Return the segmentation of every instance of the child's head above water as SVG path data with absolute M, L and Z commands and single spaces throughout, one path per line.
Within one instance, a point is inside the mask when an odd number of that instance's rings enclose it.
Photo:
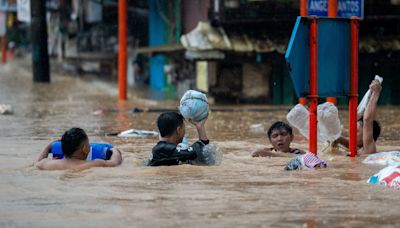
M 165 112 L 160 115 L 157 120 L 157 124 L 161 137 L 165 138 L 166 137 L 173 137 L 176 143 L 180 143 L 182 140 L 185 134 L 185 130 L 184 117 L 180 114 L 176 112 Z
M 285 123 L 280 121 L 278 121 L 271 125 L 271 126 L 267 132 L 270 142 L 274 148 L 275 150 L 279 151 L 288 152 L 290 149 L 290 143 L 292 142 L 293 138 L 292 127 Z
M 71 128 L 70 130 L 66 131 L 63 135 L 61 139 L 62 150 L 66 158 L 71 158 L 75 152 L 81 149 L 83 154 L 87 154 L 89 151 L 90 147 L 88 137 L 84 130 L 80 128 Z

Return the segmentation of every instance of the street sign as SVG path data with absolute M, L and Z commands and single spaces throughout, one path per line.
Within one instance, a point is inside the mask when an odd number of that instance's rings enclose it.
M 338 8 L 337 17 L 348 18 L 355 16 L 361 19 L 363 18 L 364 14 L 364 0 L 337 0 L 337 6 Z M 327 17 L 328 13 L 328 0 L 308 0 L 308 15 L 313 15 L 323 17 Z
M 318 18 L 318 83 L 318 97 L 337 97 L 349 95 L 350 69 L 350 19 L 338 18 Z M 292 79 L 297 97 L 305 97 L 310 94 L 309 83 L 309 70 L 310 66 L 309 55 L 309 18 L 305 17 L 297 17 L 296 21 L 289 43 L 285 56 L 290 75 Z
M 31 0 L 17 0 L 17 19 L 20 21 L 30 23 L 31 19 L 30 1 Z M 39 4 L 38 2 L 37 4 Z

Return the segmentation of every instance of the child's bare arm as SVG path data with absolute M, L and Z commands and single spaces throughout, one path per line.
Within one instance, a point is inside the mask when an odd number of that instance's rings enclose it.
M 113 167 L 118 165 L 121 164 L 122 160 L 121 152 L 117 149 L 116 148 L 112 148 L 112 154 L 110 160 L 97 159 L 90 161 L 86 162 L 78 167 L 77 170 L 82 170 L 87 169 L 93 167 Z
M 49 144 L 48 144 L 41 153 L 40 153 L 35 161 L 35 163 L 39 162 L 44 159 L 47 158 L 49 153 L 50 153 L 51 147 L 53 142 Z
M 122 157 L 121 153 L 118 149 L 114 148 L 110 149 L 112 150 L 112 154 L 110 160 L 106 160 L 105 162 L 105 166 L 109 167 L 113 167 L 121 164 L 122 162 Z
M 347 148 L 349 148 L 349 140 L 343 137 L 339 137 L 338 139 L 334 141 L 332 145 L 335 146 L 339 144 L 340 144 L 346 147 Z
M 203 141 L 207 141 L 208 139 L 206 134 L 205 123 L 207 119 L 206 117 L 205 119 L 199 122 L 196 122 L 192 120 L 189 120 L 189 122 L 195 126 L 199 136 L 199 139 Z
M 375 80 L 374 79 L 370 85 L 371 95 L 370 100 L 368 104 L 364 113 L 363 122 L 363 149 L 364 153 L 368 154 L 377 152 L 376 151 L 376 145 L 375 141 L 373 137 L 373 121 L 374 121 L 376 117 L 376 113 L 377 105 L 379 98 L 381 90 L 381 84 L 377 81 Z

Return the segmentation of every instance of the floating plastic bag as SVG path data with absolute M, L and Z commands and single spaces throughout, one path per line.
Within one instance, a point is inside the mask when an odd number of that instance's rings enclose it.
M 179 109 L 181 114 L 186 118 L 184 119 L 190 119 L 195 121 L 198 122 L 204 119 L 208 116 L 209 107 L 207 98 L 205 94 L 198 91 L 192 90 L 187 90 L 183 96 L 180 101 L 180 105 Z
M 322 168 L 326 168 L 327 166 L 326 162 L 318 157 L 314 154 L 310 152 L 307 152 L 307 153 L 303 155 L 297 156 L 291 160 L 289 162 L 285 167 L 284 169 L 287 171 L 298 170 L 305 168 L 309 169 L 313 169 L 318 167 Z
M 363 163 L 365 164 L 369 164 L 388 165 L 400 165 L 400 151 L 392 151 L 390 152 L 381 152 L 369 155 L 368 157 L 364 159 Z
M 197 153 L 197 158 L 194 160 L 192 162 L 193 165 L 204 165 L 209 166 L 216 165 L 220 165 L 222 161 L 223 156 L 223 152 L 220 148 L 213 144 L 209 144 L 205 146 L 202 151 Z
M 291 159 L 287 165 L 285 166 L 284 170 L 289 171 L 297 170 L 301 170 L 304 166 L 303 160 L 304 161 L 301 156 L 296 156 L 295 158 Z
M 338 110 L 336 106 L 330 102 L 325 102 L 325 103 L 318 105 L 317 111 L 318 115 L 318 137 L 320 142 L 332 142 L 337 139 L 341 136 L 341 126 L 339 118 Z
M 381 170 L 376 174 L 372 176 L 368 179 L 367 183 L 373 184 L 377 184 L 391 188 L 398 189 L 400 189 L 400 166 L 389 166 Z
M 305 167 L 313 169 L 314 168 L 318 167 L 325 168 L 327 165 L 325 161 L 321 159 L 317 156 L 314 154 L 310 152 L 305 153 L 307 154 L 301 155 L 303 159 L 303 164 L 304 162 Z
M 287 115 L 287 119 L 290 124 L 294 127 L 299 130 L 299 131 L 304 137 L 308 138 L 309 136 L 309 112 L 304 105 L 300 104 L 296 104 L 290 111 Z
M 159 135 L 158 132 L 153 131 L 141 130 L 134 129 L 130 129 L 125 131 L 124 131 L 118 134 L 118 137 L 135 137 L 139 138 L 150 137 L 155 137 Z
M 317 106 L 317 114 L 318 122 L 317 126 L 318 130 L 318 142 L 323 143 L 332 142 L 341 136 L 341 127 L 337 107 L 330 102 L 326 102 Z M 290 124 L 294 127 L 298 129 L 300 133 L 308 139 L 309 137 L 309 112 L 305 106 L 300 104 L 296 104 L 287 115 L 287 119 Z
M 363 98 L 359 104 L 357 108 L 357 115 L 359 116 L 363 116 L 365 110 L 368 104 L 370 98 L 371 92 L 369 89 L 368 90 L 365 94 Z M 377 75 L 376 74 L 374 80 L 376 80 L 380 82 L 382 85 L 383 79 L 383 78 Z

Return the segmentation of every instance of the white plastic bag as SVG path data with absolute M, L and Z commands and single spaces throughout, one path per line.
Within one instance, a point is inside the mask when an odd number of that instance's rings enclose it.
M 369 89 L 368 90 L 365 94 L 363 98 L 359 104 L 357 108 L 357 115 L 359 116 L 363 116 L 365 110 L 368 104 L 370 98 L 371 92 Z M 380 82 L 382 85 L 383 79 L 383 78 L 377 75 L 376 74 L 374 80 L 376 80 Z
M 299 131 L 304 137 L 308 138 L 309 136 L 309 112 L 305 106 L 301 104 L 296 104 L 290 111 L 287 115 L 287 119 L 290 124 L 294 127 L 299 130 Z
M 317 116 L 318 122 L 317 126 L 318 130 L 318 143 L 327 143 L 332 142 L 341 136 L 341 126 L 338 113 L 338 108 L 329 102 L 325 102 L 325 103 L 318 105 L 317 112 Z M 300 104 L 296 104 L 287 115 L 287 119 L 290 124 L 294 127 L 298 129 L 300 133 L 308 139 L 309 137 L 309 112 L 305 106 Z
M 377 184 L 391 188 L 398 189 L 400 189 L 400 166 L 389 166 L 381 170 L 376 174 L 372 176 L 368 179 L 367 183 L 373 184 Z
M 318 139 L 319 141 L 324 143 L 328 142 L 332 142 L 337 139 L 341 136 L 341 126 L 339 118 L 338 110 L 336 106 L 330 102 L 325 102 L 325 103 L 318 105 L 317 111 L 318 115 Z
M 196 159 L 192 161 L 194 165 L 203 165 L 207 166 L 220 165 L 222 161 L 223 156 L 223 152 L 220 148 L 213 144 L 209 144 L 204 146 L 203 150 L 197 153 L 197 157 Z
M 400 165 L 400 151 L 391 151 L 389 152 L 383 152 L 375 153 L 370 155 L 366 158 L 363 161 L 364 164 L 368 164 L 387 165 Z

